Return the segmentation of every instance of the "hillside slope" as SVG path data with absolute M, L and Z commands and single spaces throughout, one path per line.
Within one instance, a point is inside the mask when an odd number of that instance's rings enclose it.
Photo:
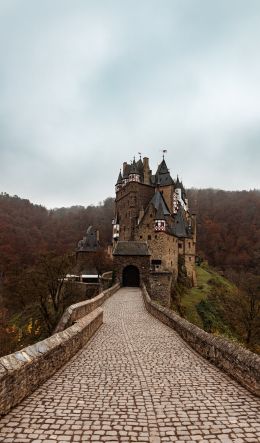
M 208 332 L 212 333 L 215 335 L 221 335 L 244 346 L 246 346 L 254 352 L 260 353 L 260 318 L 257 313 L 259 309 L 259 297 L 258 302 L 255 306 L 255 316 L 250 327 L 251 331 L 250 341 L 248 344 L 248 319 L 252 313 L 252 304 L 250 299 L 247 294 L 234 284 L 221 275 L 206 264 L 196 267 L 197 281 L 197 286 L 192 288 L 182 288 L 182 293 L 177 303 L 173 302 L 173 309 L 177 311 L 189 321 Z

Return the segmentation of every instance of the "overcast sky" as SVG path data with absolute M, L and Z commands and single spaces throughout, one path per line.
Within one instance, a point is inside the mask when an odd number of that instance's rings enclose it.
M 114 185 L 123 161 L 132 159 L 139 152 L 148 157 L 154 170 L 160 161 L 162 147 L 168 150 L 166 160 L 174 179 L 178 172 L 186 187 L 212 187 L 226 189 L 251 189 L 260 187 L 260 0 L 28 0 L 0 0 L 0 190 L 26 198 L 49 207 L 95 204 L 114 194 Z

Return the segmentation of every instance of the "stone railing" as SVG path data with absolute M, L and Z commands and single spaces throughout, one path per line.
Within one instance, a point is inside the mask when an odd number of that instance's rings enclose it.
M 5 414 L 14 406 L 16 405 L 56 372 L 62 366 L 72 358 L 86 343 L 103 323 L 103 310 L 99 307 L 83 318 L 79 319 L 74 325 L 61 332 L 57 333 L 50 337 L 33 345 L 27 347 L 18 352 L 0 358 L 0 415 Z
M 66 309 L 55 330 L 55 333 L 63 330 L 70 326 L 77 320 L 83 317 L 102 305 L 104 302 L 120 288 L 120 284 L 116 284 L 108 289 L 104 291 L 95 297 L 91 299 L 74 304 L 70 306 Z
M 30 394 L 45 381 L 49 378 L 61 367 L 71 359 L 88 341 L 103 323 L 103 311 L 100 306 L 112 295 L 119 289 L 120 285 L 117 284 L 92 299 L 72 305 L 66 310 L 57 328 L 56 333 L 46 339 L 12 354 L 0 358 L 0 415 L 6 414 L 12 407 L 20 403 L 24 398 Z
M 260 396 L 260 358 L 259 356 L 232 343 L 225 339 L 214 336 L 206 332 L 182 318 L 172 311 L 152 301 L 144 285 L 142 291 L 146 308 L 151 314 L 164 323 L 175 330 L 189 345 L 205 358 L 224 371 L 255 395 Z

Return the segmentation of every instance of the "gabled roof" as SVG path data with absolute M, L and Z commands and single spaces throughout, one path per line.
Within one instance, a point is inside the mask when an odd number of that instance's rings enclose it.
M 153 197 L 150 202 L 150 204 L 151 202 L 157 211 L 158 211 L 160 205 L 161 205 L 164 216 L 169 215 L 170 215 L 170 212 L 165 201 L 161 192 L 157 191 L 155 191 L 155 193 Z
M 165 217 L 161 201 L 159 204 L 159 206 L 156 213 L 155 220 L 165 220 Z
M 149 251 L 148 246 L 146 242 L 132 241 L 118 241 L 113 252 L 113 255 L 120 256 L 149 256 L 151 255 Z

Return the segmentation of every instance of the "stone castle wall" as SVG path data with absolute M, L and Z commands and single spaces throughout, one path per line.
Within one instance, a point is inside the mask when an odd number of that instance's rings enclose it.
M 151 271 L 149 277 L 149 293 L 153 300 L 157 301 L 164 306 L 169 307 L 171 302 L 171 287 L 173 275 L 171 272 L 162 271 L 162 272 L 155 271 L 155 272 Z
M 146 213 L 144 217 L 142 225 L 137 229 L 136 234 L 135 241 L 146 241 L 148 245 L 149 249 L 151 253 L 151 260 L 158 259 L 162 261 L 162 267 L 168 270 L 172 270 L 177 276 L 178 272 L 178 239 L 170 235 L 165 232 L 156 232 L 154 229 L 154 222 L 152 208 L 151 206 Z
M 116 254 L 113 258 L 114 264 L 114 269 L 115 267 L 117 277 L 121 286 L 123 283 L 122 279 L 123 273 L 123 269 L 127 266 L 131 265 L 135 266 L 139 269 L 140 277 L 140 282 L 149 285 L 149 279 L 150 261 L 150 257 L 148 256 L 116 256 Z
M 134 231 L 139 213 L 139 211 L 147 206 L 154 193 L 154 188 L 151 186 L 139 183 L 134 182 L 130 182 L 119 191 L 118 192 L 116 198 L 116 205 L 118 214 L 120 214 L 120 240 L 133 240 Z

